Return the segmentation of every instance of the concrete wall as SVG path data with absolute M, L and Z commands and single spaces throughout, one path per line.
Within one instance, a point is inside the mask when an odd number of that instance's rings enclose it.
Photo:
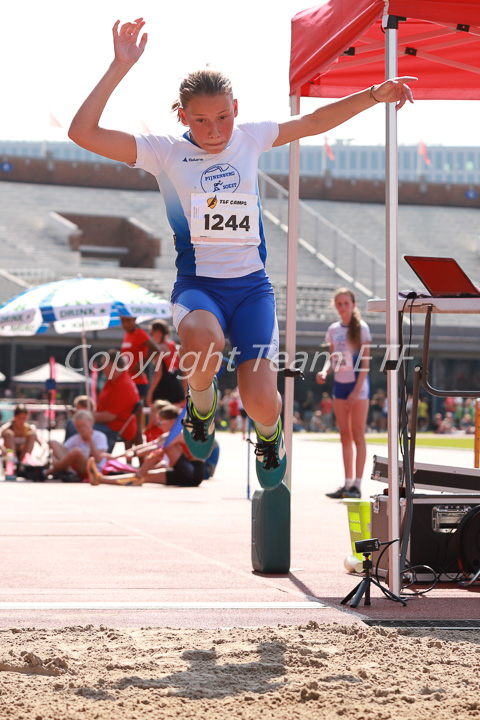
M 300 177 L 299 193 L 302 200 L 317 199 L 345 202 L 385 203 L 385 183 L 380 181 L 335 178 L 328 176 L 324 177 Z M 398 187 L 399 197 L 399 203 L 404 204 L 480 208 L 480 195 L 472 200 L 465 194 L 472 188 L 466 185 L 432 184 L 421 181 L 420 183 L 414 182 L 401 182 Z M 271 176 L 281 185 L 288 189 L 288 178 L 280 176 Z
M 11 182 L 23 182 L 39 184 L 68 185 L 76 186 L 144 190 L 158 190 L 158 186 L 153 176 L 145 171 L 130 168 L 122 163 L 102 163 L 62 161 L 46 158 L 26 158 L 12 157 L 2 157 L 3 163 L 8 162 L 12 168 L 9 172 L 0 172 L 0 180 Z
M 49 158 L 21 158 L 12 156 L 2 158 L 13 167 L 9 172 L 0 172 L 0 181 L 37 183 L 139 190 L 159 190 L 154 177 L 144 171 L 132 169 L 121 163 L 103 163 L 60 161 Z M 305 199 L 321 199 L 350 202 L 385 203 L 385 186 L 383 181 L 341 179 L 327 174 L 321 177 L 308 177 L 304 176 L 300 178 L 300 198 Z M 473 189 L 468 185 L 426 183 L 423 179 L 419 182 L 399 182 L 399 202 L 403 204 L 470 207 L 480 207 L 480 195 L 475 198 L 468 198 L 466 192 Z M 284 175 L 272 176 L 284 187 L 288 187 L 288 178 Z
M 133 218 L 76 214 L 77 213 L 65 213 L 61 215 L 77 227 L 68 238 L 72 250 L 81 251 L 82 257 L 114 257 L 115 249 L 126 250 L 125 254 L 117 253 L 121 267 L 140 267 L 151 268 L 155 267 L 155 259 L 160 253 L 160 240 L 154 236 L 146 227 Z M 106 249 L 102 255 L 102 248 Z M 90 250 L 84 247 L 89 246 Z

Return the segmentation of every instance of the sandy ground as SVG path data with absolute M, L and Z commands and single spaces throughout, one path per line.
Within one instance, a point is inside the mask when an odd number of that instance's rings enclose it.
M 477 631 L 389 629 L 361 625 L 319 625 L 312 620 L 303 626 L 206 630 L 174 630 L 166 628 L 114 629 L 105 627 L 79 626 L 46 631 L 39 629 L 9 629 L 0 633 L 0 712 L 2 718 L 44 720 L 172 718 L 202 717 L 213 720 L 230 717 L 251 718 L 344 718 L 381 720 L 400 717 L 404 720 L 433 717 L 440 719 L 480 717 L 480 638 Z
M 25 623 L 25 611 L 18 609 L 6 617 L 0 631 L 0 720 L 166 720 L 178 718 L 290 720 L 346 717 L 350 720 L 480 718 L 480 637 L 478 630 L 392 629 L 365 626 L 362 613 L 339 616 L 339 624 L 319 624 L 327 610 L 307 611 L 299 624 L 261 626 L 261 612 L 253 610 L 249 627 L 225 627 L 225 613 L 216 615 L 216 627 L 146 627 L 117 618 L 86 626 L 85 611 L 67 623 L 43 625 L 41 613 Z M 243 512 L 244 480 L 233 452 L 236 437 L 223 447 L 229 468 L 222 483 L 202 486 L 202 496 L 178 495 L 179 490 L 162 494 L 163 503 L 154 502 L 153 490 L 142 489 L 130 496 L 127 489 L 99 488 L 5 485 L 2 496 L 4 599 L 20 602 L 29 599 L 232 600 L 279 600 L 289 586 L 290 579 L 268 581 L 250 576 L 249 539 L 240 521 L 235 535 L 223 534 L 225 558 L 217 553 L 214 535 L 198 549 L 194 539 L 224 528 L 215 512 L 218 504 L 228 523 Z M 327 485 L 336 487 L 339 449 L 336 445 L 321 450 L 325 487 L 317 488 L 315 473 L 298 472 L 295 519 L 295 564 L 304 569 L 299 588 L 338 602 L 354 579 L 344 575 L 342 562 L 347 542 L 344 506 L 330 504 L 322 497 Z M 441 589 L 411 607 L 417 617 L 435 617 L 426 606 L 447 595 L 448 613 L 435 616 L 478 618 L 476 595 L 461 599 Z M 316 546 L 337 520 L 341 521 L 336 538 L 343 538 L 339 547 L 317 553 L 322 562 L 318 567 Z M 402 617 L 402 610 L 375 597 L 370 616 Z M 308 470 L 318 458 L 318 444 L 307 442 L 298 457 Z M 124 551 L 125 579 L 109 553 L 120 536 Z M 106 577 L 100 576 L 90 558 L 91 547 L 106 551 L 98 559 Z M 164 524 L 171 545 L 152 542 Z M 92 497 L 98 513 L 111 524 L 92 523 Z M 170 546 L 175 548 L 178 564 L 171 567 L 167 556 Z M 36 553 L 25 554 L 34 537 Z M 435 451 L 435 462 L 442 462 L 442 451 Z M 300 516 L 308 534 L 300 533 Z M 145 588 L 131 595 L 130 587 Z M 75 546 L 81 555 L 69 556 Z M 444 465 L 453 464 L 445 454 Z

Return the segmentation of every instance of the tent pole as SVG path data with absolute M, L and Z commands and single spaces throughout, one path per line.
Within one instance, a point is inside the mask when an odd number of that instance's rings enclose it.
M 398 295 L 398 149 L 396 108 L 394 103 L 386 103 L 386 267 L 387 271 L 386 282 L 386 338 L 388 359 L 397 365 L 399 356 Z M 400 516 L 398 470 L 398 369 L 392 369 L 387 372 L 388 439 L 388 465 L 389 493 L 387 505 L 388 523 L 388 536 L 390 540 L 398 538 L 400 531 Z M 397 77 L 397 19 L 389 16 L 389 25 L 386 30 L 386 54 L 385 61 L 387 78 Z M 389 549 L 389 589 L 395 595 L 400 595 L 400 543 L 393 543 Z
M 289 153 L 289 184 L 288 207 L 288 235 L 287 260 L 286 311 L 285 344 L 287 362 L 286 366 L 291 366 L 295 362 L 296 350 L 296 311 L 297 289 L 298 237 L 299 166 L 299 158 L 300 148 L 299 141 L 290 142 Z M 294 410 L 294 377 L 285 377 L 284 404 L 284 425 L 285 443 L 288 461 L 286 484 L 291 490 L 292 448 L 293 418 Z M 290 96 L 291 115 L 298 115 L 300 111 L 300 92 Z
M 89 374 L 88 359 L 87 347 L 86 342 L 86 332 L 84 322 L 82 317 L 82 352 L 84 368 L 85 380 L 85 388 L 87 399 L 87 404 L 88 410 L 92 411 L 92 404 L 91 399 L 92 395 L 91 391 Z

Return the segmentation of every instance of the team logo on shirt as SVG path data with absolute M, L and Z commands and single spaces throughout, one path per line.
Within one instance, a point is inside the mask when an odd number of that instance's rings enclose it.
M 202 173 L 201 180 L 201 185 L 204 192 L 212 193 L 223 192 L 236 192 L 240 183 L 240 175 L 237 169 L 229 164 L 217 164 L 209 167 Z

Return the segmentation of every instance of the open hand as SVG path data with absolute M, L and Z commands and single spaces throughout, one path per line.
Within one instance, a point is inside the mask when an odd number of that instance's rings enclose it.
M 147 33 L 143 33 L 138 44 L 139 34 L 145 24 L 142 17 L 131 22 L 127 22 L 120 26 L 120 20 L 116 21 L 113 27 L 113 35 L 115 55 L 115 59 L 120 63 L 132 65 L 141 57 L 145 48 L 147 41 Z
M 374 85 L 372 91 L 374 98 L 379 102 L 396 103 L 396 110 L 399 110 L 404 105 L 407 100 L 412 103 L 414 103 L 412 91 L 407 83 L 416 81 L 418 78 L 411 76 L 404 76 L 390 79 L 378 85 Z
M 354 389 L 345 400 L 345 404 L 348 409 L 350 409 L 359 401 L 358 392 L 356 393 Z

